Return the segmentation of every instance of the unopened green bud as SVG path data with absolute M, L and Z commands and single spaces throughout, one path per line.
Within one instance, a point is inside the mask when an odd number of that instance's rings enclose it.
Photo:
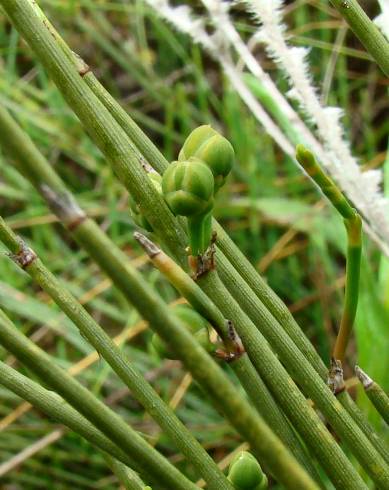
M 267 484 L 267 480 L 257 460 L 253 455 L 246 451 L 240 451 L 232 461 L 229 468 L 228 478 L 237 490 L 259 490 L 263 488 L 263 484 Z
M 209 331 L 208 322 L 196 311 L 188 305 L 178 305 L 172 308 L 173 311 L 185 327 L 189 330 L 204 349 L 208 352 L 212 352 L 215 348 L 211 342 L 209 336 Z M 164 341 L 155 333 L 152 337 L 151 343 L 153 348 L 161 358 L 176 359 L 176 358 Z
M 235 154 L 232 146 L 230 142 L 216 131 L 210 125 L 203 125 L 192 131 L 186 140 L 179 154 L 179 160 L 186 160 L 191 157 L 195 157 L 205 162 L 212 172 L 215 180 L 215 194 L 220 187 L 224 185 L 226 179 L 232 168 Z
M 195 256 L 204 253 L 210 243 L 211 235 L 211 229 L 207 224 L 209 221 L 209 216 L 213 207 L 214 181 L 213 174 L 206 164 L 197 158 L 190 158 L 189 160 L 174 162 L 165 170 L 162 181 L 162 188 L 163 194 L 167 203 L 174 214 L 188 217 L 188 230 L 190 242 L 191 254 Z
M 162 180 L 162 190 L 166 201 L 174 214 L 184 216 L 202 215 L 213 207 L 213 201 L 214 179 L 212 173 L 206 165 L 198 159 L 193 158 L 189 160 L 180 162 L 174 162 L 165 170 Z
M 153 229 L 151 225 L 143 215 L 140 210 L 139 206 L 131 196 L 129 198 L 129 203 L 131 214 L 135 223 L 140 227 L 152 233 Z M 162 181 L 162 177 L 156 172 L 150 172 L 146 174 L 149 179 L 157 191 L 158 193 L 162 195 L 162 189 L 161 185 Z

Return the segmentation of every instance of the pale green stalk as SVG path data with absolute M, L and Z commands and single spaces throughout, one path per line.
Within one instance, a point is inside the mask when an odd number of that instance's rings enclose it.
M 138 157 L 138 153 L 129 144 L 126 136 L 107 113 L 102 110 L 101 106 L 92 94 L 88 91 L 70 59 L 65 56 L 61 47 L 47 29 L 38 29 L 45 41 L 45 49 L 42 51 L 42 44 L 33 33 L 40 25 L 34 17 L 34 7 L 28 9 L 29 1 L 8 1 L 2 0 L 5 5 L 12 5 L 8 10 L 17 26 L 40 56 L 70 104 L 83 122 L 111 163 L 121 181 L 143 206 L 143 211 L 146 217 L 153 227 L 179 259 L 183 260 L 184 251 L 186 242 L 185 238 L 176 224 L 173 217 L 153 188 L 146 179 L 142 178 L 141 162 Z M 224 275 L 223 280 L 229 285 L 230 265 L 224 261 L 224 267 L 220 256 L 219 261 L 219 270 Z M 105 262 L 109 255 L 107 251 L 97 250 L 94 256 L 95 260 L 99 259 L 99 263 Z M 78 237 L 79 241 L 93 240 L 92 232 L 88 234 L 86 229 Z M 236 297 L 242 302 L 246 300 L 239 287 Z M 126 280 L 119 277 L 116 269 L 116 284 L 120 284 Z M 314 352 L 314 348 L 310 345 L 309 352 Z M 26 7 L 21 9 L 21 3 Z M 156 200 L 152 199 L 153 193 Z
M 389 77 L 389 43 L 385 37 L 374 23 L 370 19 L 359 4 L 357 0 L 329 0 L 347 22 L 355 34 L 357 36 L 368 52 L 374 59 L 387 77 Z
M 214 270 L 204 278 L 200 278 L 198 282 L 206 294 L 209 295 L 222 312 L 224 316 L 232 320 L 252 362 L 300 435 L 321 464 L 335 485 L 341 483 L 341 489 L 365 488 L 364 484 L 347 458 L 322 423 L 313 409 L 306 404 L 306 400 L 290 377 L 301 373 L 299 383 L 315 397 L 311 398 L 319 401 L 318 405 L 336 431 L 344 440 L 371 476 L 385 484 L 389 484 L 389 471 L 384 462 L 348 416 L 327 387 L 311 368 L 309 364 L 282 330 L 277 334 L 285 336 L 282 354 L 287 356 L 289 374 L 274 355 L 268 343 L 252 322 L 249 316 L 242 310 L 217 276 Z M 273 331 L 274 327 L 271 317 L 267 312 L 268 320 L 267 329 Z M 380 460 L 380 468 L 376 464 L 376 460 Z M 292 350 L 297 357 L 293 358 Z M 300 362 L 307 364 L 300 366 Z
M 121 261 L 123 265 L 127 259 L 113 243 L 109 243 L 107 238 L 95 224 L 84 215 L 80 209 L 75 213 L 78 206 L 73 196 L 69 194 L 64 185 L 52 168 L 28 137 L 23 132 L 7 112 L 0 105 L 0 131 L 2 135 L 1 144 L 9 155 L 13 158 L 17 166 L 22 172 L 41 192 L 60 219 L 71 231 L 84 245 L 87 251 L 95 256 L 98 249 L 114 252 Z M 268 423 L 288 446 L 296 450 L 296 455 L 300 454 L 300 459 L 304 460 L 299 444 L 279 409 L 275 404 L 263 383 L 252 367 L 248 366 L 249 360 L 245 357 L 232 363 L 244 387 L 250 392 L 255 405 Z M 109 265 L 116 267 L 115 256 L 99 261 L 103 268 Z M 107 272 L 115 279 L 125 277 L 125 271 L 119 270 L 115 275 L 110 268 Z M 93 235 L 94 241 L 92 247 L 89 240 L 82 240 L 85 235 Z M 197 285 L 191 281 L 193 285 L 200 293 L 204 295 Z M 219 313 L 219 322 L 224 322 L 223 317 Z M 82 220 L 76 218 L 83 215 L 84 216 Z M 88 234 L 87 231 L 94 232 Z
M 36 373 L 50 388 L 54 390 L 113 442 L 143 469 L 143 474 L 151 474 L 154 480 L 163 482 L 168 488 L 185 490 L 198 488 L 192 483 L 141 437 L 130 426 L 99 400 L 85 387 L 52 361 L 51 357 L 21 333 L 4 313 L 0 309 L 0 343 L 20 361 Z

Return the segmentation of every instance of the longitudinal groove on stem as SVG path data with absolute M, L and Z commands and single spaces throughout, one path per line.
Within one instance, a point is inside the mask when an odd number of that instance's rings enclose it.
M 296 346 L 290 339 L 283 329 L 279 327 L 270 313 L 252 292 L 246 283 L 241 281 L 239 274 L 225 261 L 225 257 L 218 255 L 218 272 L 222 271 L 228 291 L 231 293 L 231 299 L 236 298 L 240 306 L 250 319 L 251 338 L 256 338 L 255 331 L 259 329 L 278 355 L 292 376 L 299 384 L 305 395 L 311 398 L 326 417 L 339 436 L 341 436 L 355 455 L 365 467 L 367 471 L 378 472 L 377 477 L 381 471 L 374 462 L 376 458 L 382 460 L 384 479 L 389 478 L 389 468 L 380 456 L 384 457 L 386 451 L 379 451 L 382 445 L 377 438 L 368 439 L 366 434 L 332 394 L 323 380 L 315 371 Z M 207 292 L 215 302 L 213 294 L 215 287 L 208 286 Z M 249 345 L 245 347 L 250 354 Z M 378 441 L 377 445 L 372 443 Z

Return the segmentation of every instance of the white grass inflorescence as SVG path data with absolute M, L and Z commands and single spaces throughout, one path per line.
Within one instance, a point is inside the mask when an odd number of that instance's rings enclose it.
M 288 96 L 298 100 L 304 116 L 315 129 L 311 131 L 263 69 L 237 31 L 228 13 L 233 3 L 220 0 L 202 0 L 208 11 L 209 18 L 196 16 L 188 5 L 173 6 L 166 0 L 145 0 L 159 15 L 167 20 L 178 30 L 185 33 L 204 48 L 213 58 L 219 62 L 231 84 L 254 115 L 284 152 L 290 156 L 294 155 L 293 142 L 289 141 L 251 92 L 234 60 L 235 53 L 251 73 L 264 85 L 274 101 L 288 118 L 293 121 L 303 140 L 315 153 L 323 166 L 327 170 L 364 218 L 365 229 L 385 253 L 389 257 L 389 203 L 380 190 L 382 176 L 380 170 L 373 170 L 362 172 L 345 139 L 343 128 L 341 124 L 342 110 L 336 107 L 326 107 L 321 103 L 317 88 L 313 84 L 307 59 L 309 51 L 305 48 L 290 46 L 287 40 L 286 27 L 283 21 L 283 0 L 237 0 L 251 15 L 258 27 L 254 38 L 264 44 L 268 54 L 287 76 L 290 86 Z M 209 19 L 212 23 L 214 31 L 209 35 L 204 25 Z M 389 0 L 380 0 L 380 4 L 387 4 Z

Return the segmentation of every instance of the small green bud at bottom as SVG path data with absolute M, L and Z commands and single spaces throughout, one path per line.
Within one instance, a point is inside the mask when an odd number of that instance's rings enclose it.
M 247 451 L 241 451 L 236 456 L 231 463 L 229 469 L 228 478 L 237 490 L 259 490 L 267 486 L 263 486 L 265 477 L 267 483 L 267 480 L 263 472 L 261 467 L 255 457 Z

